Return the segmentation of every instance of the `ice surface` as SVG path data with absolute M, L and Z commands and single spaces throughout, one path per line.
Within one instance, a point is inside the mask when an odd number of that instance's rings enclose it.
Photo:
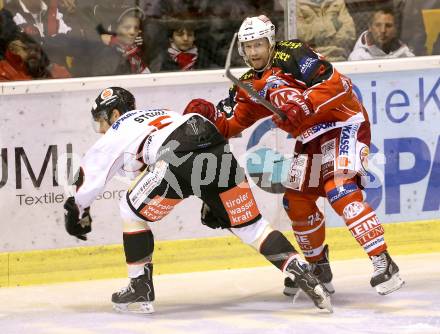
M 406 281 L 406 287 L 387 296 L 379 296 L 369 284 L 372 267 L 368 259 L 332 262 L 336 293 L 332 297 L 334 314 L 316 309 L 304 294 L 300 295 L 295 304 L 282 294 L 283 277 L 274 267 L 267 267 L 173 275 L 155 276 L 156 300 L 155 307 L 156 313 L 152 315 L 118 314 L 112 310 L 110 299 L 112 293 L 127 284 L 127 279 L 103 280 L 0 289 L 0 334 L 26 333 L 33 334 L 51 333 L 56 334 L 136 334 L 140 333 L 157 334 L 179 333 L 186 334 L 236 333 L 241 334 L 281 333 L 296 334 L 344 333 L 429 334 L 440 333 L 440 253 L 394 257 L 400 268 L 402 278 Z

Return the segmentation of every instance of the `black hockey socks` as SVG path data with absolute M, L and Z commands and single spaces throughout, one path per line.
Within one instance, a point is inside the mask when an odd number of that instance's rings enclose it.
M 260 253 L 266 257 L 266 259 L 279 269 L 282 270 L 286 260 L 293 254 L 291 253 L 298 253 L 288 239 L 278 230 L 275 230 L 270 233 L 262 243 L 260 247 Z
M 123 233 L 123 242 L 125 255 L 127 264 L 130 264 L 142 262 L 150 262 L 154 248 L 154 239 L 153 234 L 151 230 L 143 230 L 143 231 L 127 233 Z

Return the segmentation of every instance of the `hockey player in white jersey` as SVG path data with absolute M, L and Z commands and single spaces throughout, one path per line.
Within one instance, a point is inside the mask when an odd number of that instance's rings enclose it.
M 253 247 L 284 273 L 299 282 L 300 286 L 318 307 L 332 311 L 329 294 L 322 284 L 311 272 L 307 264 L 281 232 L 272 229 L 267 221 L 261 216 L 243 170 L 238 164 L 224 138 L 210 121 L 197 114 L 181 115 L 169 110 L 159 108 L 155 109 L 136 110 L 134 96 L 123 88 L 111 87 L 102 91 L 96 100 L 92 110 L 93 119 L 99 124 L 99 132 L 105 135 L 91 147 L 82 160 L 76 183 L 76 193 L 65 202 L 65 225 L 68 233 L 84 240 L 91 229 L 91 219 L 89 207 L 99 194 L 103 191 L 106 184 L 116 173 L 121 173 L 134 180 L 120 203 L 120 212 L 123 223 L 123 242 L 130 281 L 128 286 L 111 296 L 115 310 L 148 313 L 152 313 L 155 296 L 152 276 L 153 270 L 152 258 L 154 247 L 154 238 L 148 224 L 161 220 L 182 200 L 193 195 L 203 200 L 202 223 L 212 228 L 225 228 Z

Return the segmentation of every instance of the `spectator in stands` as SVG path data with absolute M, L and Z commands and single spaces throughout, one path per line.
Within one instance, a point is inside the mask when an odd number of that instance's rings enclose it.
M 38 43 L 25 33 L 19 32 L 11 38 L 7 45 L 4 59 L 0 61 L 0 81 L 30 80 L 35 79 L 64 78 L 70 77 L 69 72 L 63 67 L 59 65 L 51 63 L 39 43 Z
M 398 39 L 396 19 L 392 9 L 380 9 L 373 14 L 369 23 L 368 29 L 361 34 L 354 48 L 349 57 L 349 60 L 364 60 L 380 58 L 387 58 L 410 57 L 414 55 L 408 47 L 408 46 Z
M 16 24 L 26 33 L 36 41 L 42 45 L 45 53 L 49 58 L 51 62 L 62 64 L 66 64 L 66 46 L 68 42 L 66 35 L 71 29 L 63 19 L 63 15 L 58 9 L 58 0 L 51 0 L 48 2 L 41 0 L 13 0 L 5 6 L 13 13 Z
M 20 30 L 13 20 L 13 16 L 9 11 L 5 9 L 1 9 L 0 12 L 0 60 L 4 58 L 5 53 L 7 45 L 13 36 Z
M 76 38 L 83 38 L 87 39 L 91 37 L 95 37 L 98 41 L 99 36 L 96 30 L 97 23 L 93 14 L 93 6 L 90 2 L 90 0 L 58 0 L 58 8 L 63 14 L 63 21 L 72 29 L 68 32 L 70 36 Z
M 144 15 L 142 10 L 138 7 L 133 7 L 125 10 L 120 14 L 116 21 L 116 28 L 114 34 L 102 34 L 101 37 L 103 43 L 117 50 L 123 58 L 127 59 L 130 65 L 130 73 L 134 74 L 145 73 L 151 73 L 145 62 L 143 56 L 142 47 L 143 41 L 140 28 L 142 20 Z
M 169 44 L 166 50 L 159 54 L 152 62 L 152 67 L 157 71 L 186 71 L 196 69 L 205 69 L 219 66 L 213 63 L 207 51 L 201 48 L 196 45 L 196 22 L 192 20 L 182 20 L 173 18 L 169 20 L 167 24 L 168 28 L 168 32 Z
M 323 55 L 330 61 L 341 61 L 346 59 L 355 42 L 355 28 L 353 20 L 349 13 L 343 0 L 297 0 L 297 24 L 298 38 L 307 43 L 318 52 Z
M 51 1 L 49 6 L 42 0 L 15 0 L 6 6 L 14 15 L 14 20 L 18 26 L 20 26 L 23 31 L 38 41 L 42 38 L 54 36 L 58 34 L 65 34 L 71 30 L 71 28 L 65 24 L 62 13 L 57 9 L 57 1 Z
M 115 31 L 117 23 L 117 18 L 126 10 L 134 7 L 135 0 L 121 0 L 117 1 L 115 0 L 111 1 L 107 0 L 93 0 L 92 14 L 97 25 L 100 24 L 105 31 Z

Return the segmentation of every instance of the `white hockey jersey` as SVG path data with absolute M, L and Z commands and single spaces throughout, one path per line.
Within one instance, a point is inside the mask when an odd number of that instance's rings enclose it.
M 81 161 L 83 182 L 77 188 L 74 197 L 81 214 L 85 208 L 89 207 L 99 194 L 102 193 L 108 181 L 117 173 L 132 179 L 139 175 L 145 166 L 156 163 L 158 150 L 171 133 L 194 114 L 182 115 L 166 109 L 150 109 L 146 110 L 135 110 L 125 113 L 115 121 L 107 132 L 90 148 Z M 149 136 L 147 144 L 144 144 L 147 136 Z

